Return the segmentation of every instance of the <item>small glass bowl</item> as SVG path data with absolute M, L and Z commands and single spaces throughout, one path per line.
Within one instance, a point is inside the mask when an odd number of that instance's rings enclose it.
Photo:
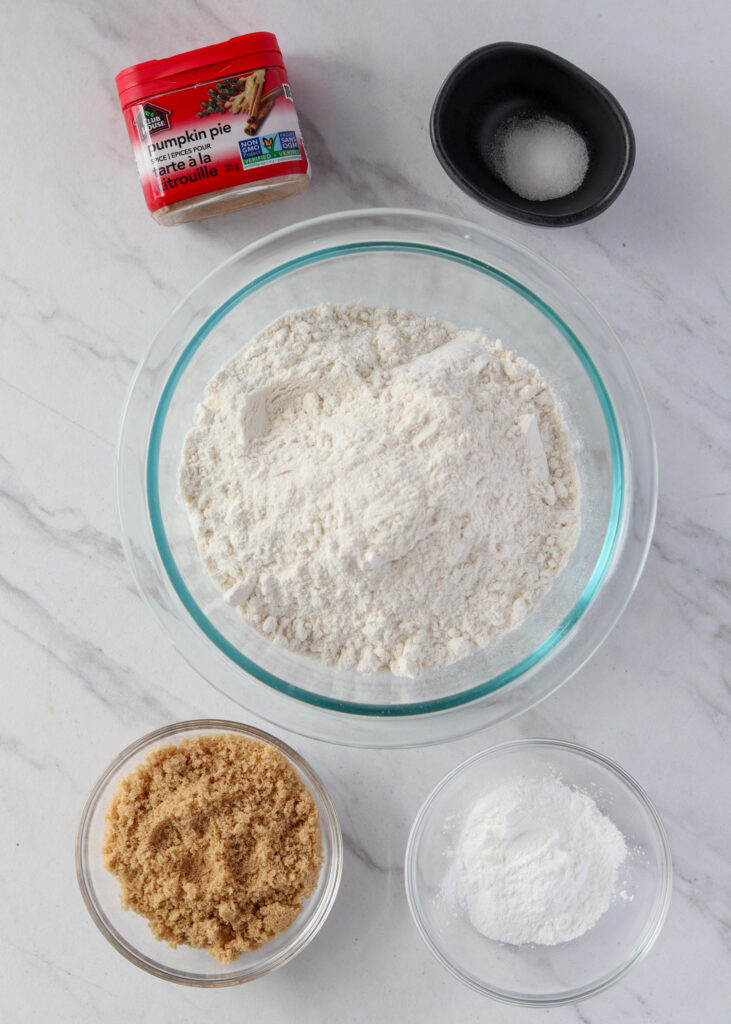
M 585 1000 L 614 984 L 644 957 L 658 937 L 668 911 L 672 885 L 672 863 L 666 833 L 657 812 L 644 791 L 623 769 L 599 754 L 581 746 L 556 740 L 528 739 L 501 744 L 472 756 L 444 777 L 423 803 L 412 828 L 406 852 L 405 877 L 407 897 L 416 926 L 431 952 L 450 972 L 473 989 L 500 1001 L 519 1005 L 549 1007 Z M 589 795 L 624 835 L 629 853 L 620 869 L 615 899 L 594 927 L 575 940 L 553 946 L 526 945 L 518 946 L 496 942 L 478 933 L 443 885 L 469 809 L 480 796 L 500 783 L 518 777 L 538 778 L 553 777 Z
M 125 749 L 104 772 L 92 790 L 83 812 L 78 832 L 76 850 L 77 875 L 82 895 L 93 920 L 105 937 L 126 959 L 151 974 L 176 983 L 200 987 L 221 987 L 250 981 L 280 967 L 303 949 L 316 935 L 332 908 L 341 878 L 343 855 L 341 832 L 332 801 L 318 777 L 307 763 L 291 748 L 270 734 L 235 722 L 220 720 L 200 720 L 177 723 L 157 730 L 143 737 Z M 185 946 L 174 948 L 154 937 L 145 918 L 135 912 L 121 909 L 118 880 L 105 869 L 101 852 L 105 823 L 105 813 L 120 780 L 140 764 L 152 749 L 162 744 L 196 735 L 232 732 L 271 744 L 287 758 L 311 793 L 319 811 L 322 836 L 323 863 L 317 885 L 292 926 L 256 951 L 242 954 L 233 964 L 221 964 L 203 950 Z

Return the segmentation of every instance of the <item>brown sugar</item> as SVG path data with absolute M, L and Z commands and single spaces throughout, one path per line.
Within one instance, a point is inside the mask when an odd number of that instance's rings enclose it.
M 106 813 L 106 828 L 102 850 L 106 868 L 120 880 L 122 906 L 147 917 L 154 936 L 174 946 L 182 944 L 203 948 L 223 964 L 234 961 L 241 953 L 255 950 L 291 925 L 303 909 L 303 901 L 315 888 L 322 861 L 322 844 L 318 810 L 313 797 L 287 759 L 273 745 L 232 733 L 201 735 L 153 749 L 142 764 L 121 780 Z

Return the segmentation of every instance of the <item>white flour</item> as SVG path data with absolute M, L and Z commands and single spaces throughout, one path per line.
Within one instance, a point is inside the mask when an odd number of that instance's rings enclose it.
M 341 668 L 416 677 L 426 669 L 458 660 L 520 623 L 548 588 L 576 543 L 579 521 L 577 479 L 570 441 L 554 396 L 534 367 L 477 331 L 462 331 L 435 319 L 387 307 L 323 305 L 284 316 L 264 330 L 210 381 L 184 448 L 179 484 L 202 556 L 215 581 L 251 626 L 277 643 Z
M 614 894 L 618 870 L 626 855 L 626 843 L 616 826 L 600 812 L 592 798 L 555 780 L 539 782 L 524 779 L 502 784 L 475 803 L 465 825 L 455 861 L 457 894 L 477 931 L 495 940 L 513 944 L 534 943 L 552 945 L 579 937 L 592 927 L 608 908 Z

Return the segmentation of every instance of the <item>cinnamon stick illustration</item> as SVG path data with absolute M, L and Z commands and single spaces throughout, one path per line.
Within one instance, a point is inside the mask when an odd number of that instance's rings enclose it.
M 258 117 L 264 82 L 263 78 L 259 77 L 256 82 L 253 88 L 252 96 L 248 111 L 248 120 L 256 120 Z
M 258 117 L 253 117 L 250 113 L 245 130 L 246 134 L 253 135 L 258 131 L 261 125 L 271 111 L 277 98 L 284 93 L 281 86 L 277 86 L 262 95 L 260 101 Z
M 271 111 L 275 102 L 274 98 L 270 98 L 260 106 L 258 116 L 256 119 L 250 117 L 245 128 L 245 133 L 250 136 L 255 135 Z
M 263 94 L 260 101 L 262 106 L 269 100 L 274 100 L 283 94 L 283 90 L 282 86 L 277 86 Z

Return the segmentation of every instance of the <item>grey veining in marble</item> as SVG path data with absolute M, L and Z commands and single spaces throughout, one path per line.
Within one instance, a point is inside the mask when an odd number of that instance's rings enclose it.
M 429 0 L 378 5 L 344 0 L 150 3 L 36 0 L 6 6 L 0 38 L 2 202 L 0 417 L 0 641 L 4 677 L 0 748 L 0 946 L 1 1020 L 9 1024 L 144 1021 L 370 1022 L 525 1021 L 531 1012 L 488 1002 L 458 984 L 431 959 L 411 923 L 403 890 L 403 854 L 411 821 L 428 790 L 463 757 L 502 739 L 540 734 L 578 740 L 621 762 L 648 790 L 667 824 L 676 868 L 673 901 L 665 929 L 651 954 L 622 983 L 591 1002 L 533 1015 L 559 1024 L 716 1023 L 729 1018 L 729 582 L 730 406 L 728 174 L 728 5 L 712 0 L 601 4 L 576 0 L 442 4 Z M 207 992 L 174 988 L 131 967 L 96 932 L 77 891 L 73 860 L 75 829 L 89 788 L 115 753 L 143 733 L 173 720 L 205 716 L 253 719 L 199 679 L 171 648 L 136 592 L 122 554 L 114 502 L 113 453 L 123 397 L 137 360 L 174 304 L 204 273 L 248 241 L 310 215 L 370 205 L 422 207 L 469 218 L 527 245 L 560 267 L 601 310 L 624 343 L 645 389 L 656 429 L 660 466 L 659 520 L 647 567 L 629 607 L 605 645 L 569 683 L 535 710 L 490 732 L 438 748 L 386 752 L 340 749 L 286 735 L 313 763 L 331 790 L 345 831 L 345 868 L 341 892 L 321 935 L 287 968 L 244 988 Z M 474 46 L 513 38 L 554 49 L 606 83 L 627 109 L 637 136 L 637 164 L 624 194 L 601 218 L 574 228 L 550 232 L 499 219 L 462 195 L 440 169 L 429 145 L 428 120 L 432 99 L 449 68 Z M 256 29 L 275 30 L 285 53 L 313 164 L 312 187 L 301 197 L 188 226 L 162 229 L 146 213 L 116 97 L 113 75 L 123 67 Z

